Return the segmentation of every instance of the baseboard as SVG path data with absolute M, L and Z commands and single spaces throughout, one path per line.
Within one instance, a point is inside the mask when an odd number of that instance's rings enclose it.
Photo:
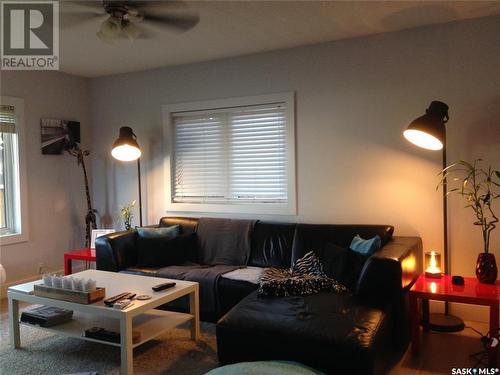
M 7 289 L 11 286 L 30 282 L 41 279 L 42 275 L 37 274 L 26 278 L 20 279 L 6 283 L 0 285 L 0 299 L 4 299 L 7 298 Z M 74 266 L 73 269 L 74 272 L 79 272 L 84 270 L 85 269 L 84 265 L 80 265 L 82 266 Z M 58 269 L 60 270 L 55 270 L 49 272 L 59 275 L 63 275 L 64 273 L 64 269 Z

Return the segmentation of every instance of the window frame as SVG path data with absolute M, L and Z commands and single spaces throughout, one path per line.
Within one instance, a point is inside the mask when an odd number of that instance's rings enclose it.
M 29 237 L 28 208 L 28 201 L 26 159 L 25 126 L 24 109 L 24 99 L 20 98 L 4 96 L 0 96 L 0 103 L 4 105 L 9 105 L 15 107 L 16 128 L 17 140 L 18 165 L 17 176 L 14 176 L 15 180 L 13 184 L 14 188 L 10 193 L 15 195 L 15 203 L 7 206 L 8 214 L 13 222 L 15 228 L 8 228 L 11 230 L 0 233 L 0 245 L 5 246 L 28 241 Z
M 165 210 L 179 212 L 194 212 L 255 214 L 286 215 L 297 215 L 296 182 L 295 133 L 295 96 L 293 92 L 271 94 L 200 101 L 162 105 L 164 132 L 164 164 Z M 286 146 L 288 199 L 286 203 L 255 203 L 251 202 L 233 203 L 197 203 L 173 202 L 172 196 L 173 188 L 173 165 L 171 157 L 174 149 L 174 133 L 172 117 L 172 113 L 181 112 L 206 111 L 215 111 L 219 109 L 237 107 L 272 104 L 273 103 L 285 103 L 286 107 L 285 113 L 286 123 Z

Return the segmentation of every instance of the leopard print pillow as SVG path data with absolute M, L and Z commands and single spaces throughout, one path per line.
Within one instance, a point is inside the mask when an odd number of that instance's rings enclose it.
M 321 292 L 347 293 L 348 289 L 343 285 L 339 283 L 335 280 L 327 277 L 324 273 L 320 262 L 316 255 L 311 251 L 302 258 L 296 261 L 294 265 L 289 269 L 269 268 L 263 271 L 260 281 L 260 287 L 258 291 L 259 295 L 272 296 L 302 296 L 314 294 Z

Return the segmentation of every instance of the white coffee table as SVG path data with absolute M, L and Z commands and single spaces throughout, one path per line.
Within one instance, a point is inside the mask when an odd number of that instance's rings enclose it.
M 9 323 L 12 345 L 16 348 L 20 347 L 20 331 L 19 312 L 18 301 L 23 301 L 73 310 L 73 318 L 70 322 L 52 327 L 46 328 L 30 325 L 42 329 L 81 339 L 121 347 L 121 374 L 133 374 L 133 348 L 138 346 L 187 321 L 191 321 L 191 336 L 192 340 L 198 340 L 200 335 L 199 312 L 199 288 L 198 283 L 178 280 L 170 280 L 177 282 L 175 287 L 159 292 L 153 292 L 151 287 L 158 284 L 168 282 L 169 279 L 94 270 L 87 270 L 71 275 L 75 277 L 96 279 L 98 287 L 106 287 L 106 298 L 124 292 L 132 292 L 138 295 L 145 294 L 153 295 L 151 299 L 142 301 L 135 300 L 133 305 L 123 310 L 118 310 L 108 307 L 101 301 L 87 305 L 36 296 L 32 294 L 34 284 L 41 284 L 43 280 L 13 286 L 8 288 Z M 93 327 L 100 327 L 120 333 L 121 340 L 120 344 L 83 337 L 83 331 Z M 190 296 L 190 314 L 158 310 L 154 308 L 186 295 Z M 132 331 L 140 331 L 140 341 L 133 343 L 132 338 Z

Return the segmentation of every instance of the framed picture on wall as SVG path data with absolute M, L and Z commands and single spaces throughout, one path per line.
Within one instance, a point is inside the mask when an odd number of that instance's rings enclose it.
M 95 242 L 98 237 L 111 233 L 113 233 L 116 231 L 113 229 L 93 229 L 91 235 L 91 241 L 90 248 L 95 249 Z
M 42 154 L 47 155 L 54 155 L 61 154 L 65 151 L 77 147 L 80 143 L 80 123 L 75 121 L 70 121 L 58 119 L 42 118 L 40 122 L 41 128 L 41 144 Z

